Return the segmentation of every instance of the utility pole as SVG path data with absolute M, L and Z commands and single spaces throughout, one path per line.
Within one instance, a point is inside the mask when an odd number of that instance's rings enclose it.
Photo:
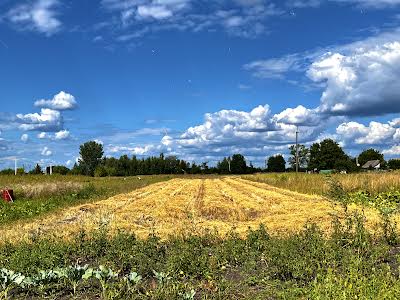
M 17 160 L 19 159 L 15 158 L 14 161 L 15 159 L 15 177 L 17 174 Z
M 296 128 L 296 158 L 295 156 L 296 160 L 296 173 L 298 173 L 299 169 L 299 152 L 298 137 L 299 133 L 298 126 Z
M 229 171 L 231 174 L 231 159 L 232 158 L 228 157 L 228 165 Z

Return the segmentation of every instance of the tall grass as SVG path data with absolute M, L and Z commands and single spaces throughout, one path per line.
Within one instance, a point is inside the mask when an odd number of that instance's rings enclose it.
M 325 195 L 329 190 L 329 186 L 327 176 L 319 174 L 291 173 L 272 173 L 266 174 L 246 175 L 241 177 L 248 180 L 266 183 L 277 187 L 291 190 L 302 193 L 309 194 Z M 366 191 L 374 195 L 384 192 L 400 190 L 400 172 L 391 172 L 389 173 L 369 173 L 347 174 L 338 174 L 330 175 L 331 177 L 340 183 L 347 192 Z

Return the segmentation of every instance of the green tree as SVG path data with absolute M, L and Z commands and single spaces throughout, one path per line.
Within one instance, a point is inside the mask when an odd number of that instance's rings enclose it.
M 35 167 L 30 173 L 30 174 L 39 175 L 43 174 L 43 172 L 41 166 L 38 164 L 37 163 Z
M 340 161 L 343 166 L 343 161 L 347 161 L 351 159 L 345 154 L 345 153 L 338 143 L 331 139 L 326 139 L 319 143 L 314 143 L 310 148 L 310 155 L 308 169 L 316 169 L 320 170 L 329 169 L 334 169 Z
M 70 169 L 64 166 L 53 166 L 52 169 L 53 174 L 67 175 L 70 171 Z
M 388 164 L 389 168 L 393 170 L 397 170 L 400 169 L 400 159 L 390 159 L 388 162 Z
M 304 145 L 299 144 L 301 145 L 298 145 L 299 161 L 299 168 L 307 168 L 309 160 L 309 158 L 310 150 Z M 290 157 L 288 161 L 292 169 L 295 170 L 296 168 L 296 145 L 292 145 L 289 147 L 290 153 Z
M 247 165 L 244 156 L 240 154 L 235 154 L 232 156 L 231 163 L 231 173 L 234 174 L 243 174 L 247 173 Z
M 372 148 L 362 151 L 358 157 L 359 164 L 362 166 L 367 162 L 373 160 L 379 160 L 383 166 L 385 162 L 384 159 L 384 155 L 379 152 L 379 151 Z
M 224 157 L 222 161 L 220 161 L 217 163 L 217 167 L 218 173 L 223 174 L 229 174 L 229 163 L 228 158 Z M 229 159 L 230 161 L 230 158 Z
M 79 164 L 84 175 L 94 176 L 94 174 L 95 170 L 100 163 L 104 153 L 102 145 L 94 141 L 89 141 L 80 146 L 80 155 Z
M 286 166 L 286 162 L 282 155 L 278 154 L 280 155 L 277 155 L 269 157 L 267 165 L 268 167 L 268 171 L 271 172 L 285 172 Z

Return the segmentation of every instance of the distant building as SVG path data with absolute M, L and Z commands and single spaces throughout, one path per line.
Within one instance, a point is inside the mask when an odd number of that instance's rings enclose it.
M 367 162 L 361 167 L 364 169 L 373 169 L 377 170 L 381 168 L 381 162 L 378 160 L 372 160 Z

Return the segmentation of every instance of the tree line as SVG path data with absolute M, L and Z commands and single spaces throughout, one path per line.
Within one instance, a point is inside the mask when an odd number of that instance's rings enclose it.
M 199 164 L 179 159 L 175 156 L 164 156 L 164 154 L 140 159 L 135 156 L 129 157 L 125 154 L 119 158 L 109 157 L 104 157 L 103 145 L 93 141 L 80 145 L 80 157 L 71 170 L 64 166 L 52 166 L 52 174 L 71 175 L 82 175 L 103 177 L 108 176 L 125 176 L 171 174 L 247 174 L 259 172 L 279 172 L 292 171 L 296 169 L 296 145 L 289 146 L 289 156 L 287 162 L 282 154 L 271 156 L 267 159 L 265 168 L 255 168 L 251 162 L 247 163 L 243 155 L 237 154 L 224 158 L 214 166 L 209 166 L 207 161 Z M 386 162 L 382 153 L 372 148 L 365 150 L 358 155 L 358 160 L 346 154 L 340 145 L 332 139 L 326 139 L 309 147 L 298 145 L 298 159 L 300 172 L 309 171 L 332 170 L 352 172 L 358 171 L 362 165 L 371 160 L 380 160 L 382 168 L 400 169 L 400 160 L 392 159 Z M 28 174 L 44 174 L 38 163 L 35 168 Z M 15 173 L 13 169 L 0 170 L 0 174 L 10 175 Z M 25 174 L 25 169 L 19 168 L 17 174 Z
M 351 172 L 358 172 L 368 161 L 375 160 L 379 160 L 382 169 L 390 169 L 395 170 L 400 169 L 400 159 L 393 159 L 386 161 L 383 154 L 379 151 L 372 148 L 364 150 L 356 157 L 349 156 L 337 142 L 331 139 L 326 139 L 318 143 L 314 143 L 309 148 L 304 145 L 298 145 L 298 162 L 300 171 L 312 171 L 331 170 Z M 282 155 L 271 156 L 268 160 L 267 166 L 268 164 L 267 170 L 273 172 L 282 172 L 296 169 L 296 145 L 289 146 L 290 155 L 288 159 L 289 169 L 286 168 L 286 161 Z

